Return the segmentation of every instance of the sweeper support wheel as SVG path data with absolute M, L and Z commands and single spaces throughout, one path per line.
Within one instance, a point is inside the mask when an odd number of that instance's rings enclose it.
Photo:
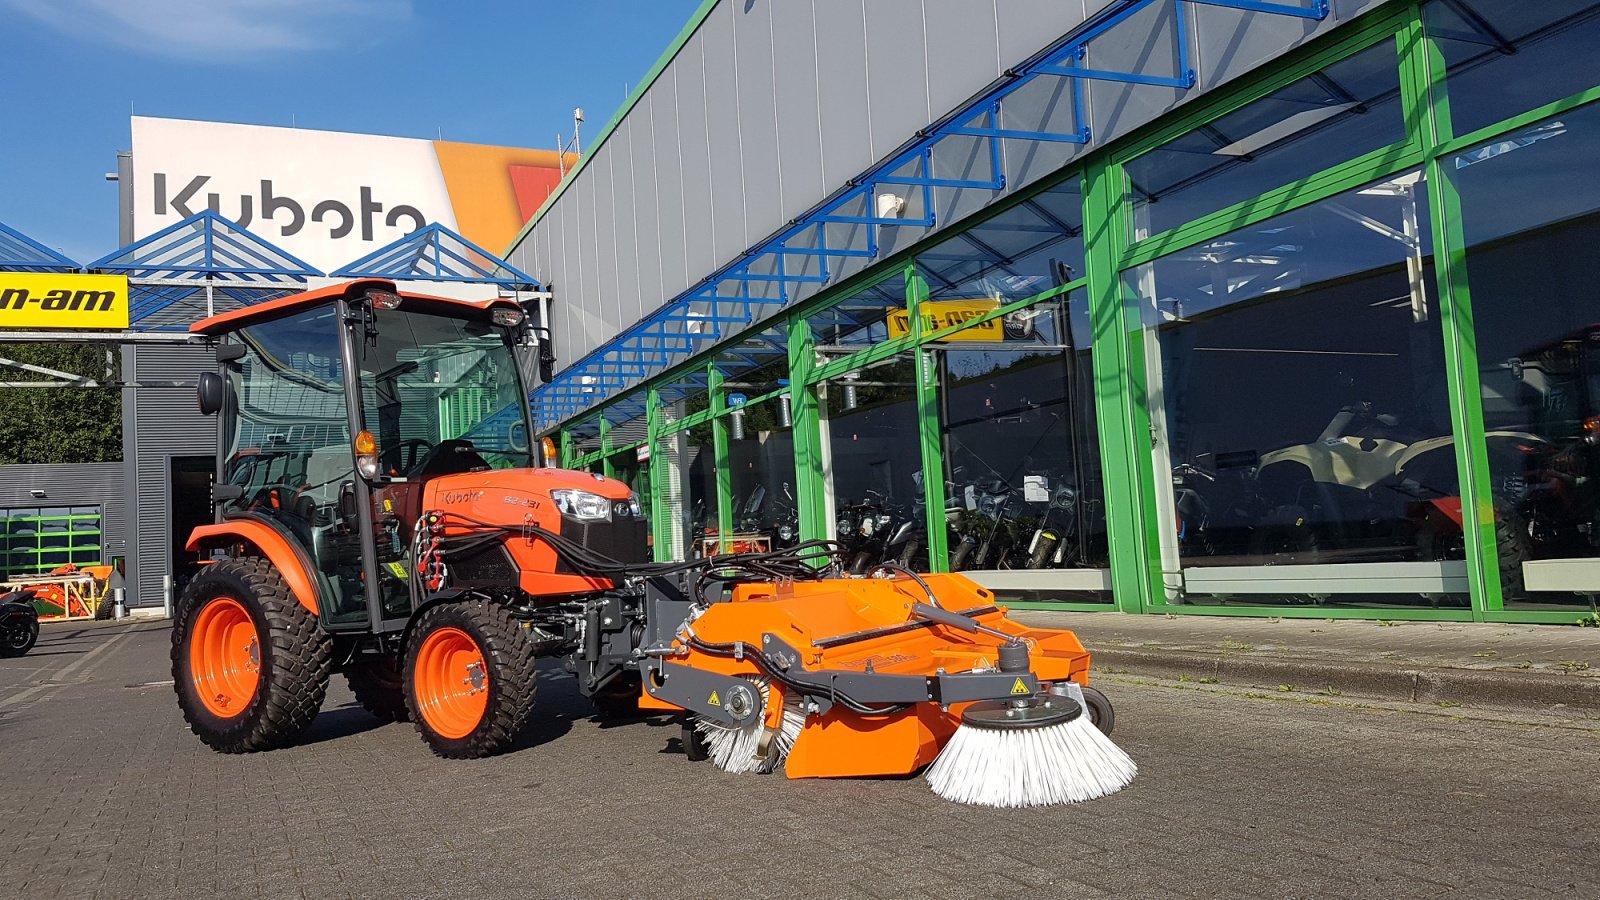
M 406 645 L 402 669 L 405 696 L 410 718 L 435 754 L 448 758 L 479 758 L 507 750 L 528 721 L 535 700 L 535 651 L 527 631 L 502 606 L 477 598 L 431 606 L 420 615 Z

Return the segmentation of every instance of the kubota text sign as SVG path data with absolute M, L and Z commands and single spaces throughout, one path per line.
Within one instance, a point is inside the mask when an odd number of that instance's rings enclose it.
M 108 275 L 0 272 L 0 329 L 82 329 L 109 330 L 124 329 L 129 326 L 130 312 L 128 282 L 126 276 Z

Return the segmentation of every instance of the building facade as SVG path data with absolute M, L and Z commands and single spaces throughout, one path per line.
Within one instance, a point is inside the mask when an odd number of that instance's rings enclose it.
M 1600 331 L 1589 285 L 1600 204 L 1600 3 L 1493 0 L 1008 2 L 739 3 L 709 0 L 506 256 L 554 290 L 552 338 L 568 366 L 532 397 L 537 421 L 560 441 L 567 463 L 624 478 L 649 498 L 659 558 L 820 538 L 842 540 L 862 569 L 885 560 L 970 573 L 1009 603 L 1136 612 L 1567 622 L 1592 614 L 1600 572 Z

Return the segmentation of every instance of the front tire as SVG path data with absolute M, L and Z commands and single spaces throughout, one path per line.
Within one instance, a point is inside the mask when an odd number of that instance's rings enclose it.
M 435 754 L 447 758 L 480 758 L 506 750 L 526 725 L 535 701 L 535 648 L 526 630 L 503 607 L 481 598 L 432 606 L 421 614 L 407 643 L 403 667 L 405 698 L 411 720 Z
M 1081 688 L 1084 698 L 1087 712 L 1093 725 L 1105 735 L 1110 736 L 1114 730 L 1115 718 L 1113 709 L 1108 697 L 1102 692 L 1097 689 L 1085 686 Z
M 247 557 L 216 562 L 191 582 L 184 595 L 172 630 L 171 659 L 174 685 L 185 720 L 205 744 L 223 753 L 241 753 L 272 749 L 293 742 L 314 719 L 324 699 L 331 665 L 331 641 L 321 630 L 315 617 L 292 597 L 280 574 L 264 559 Z

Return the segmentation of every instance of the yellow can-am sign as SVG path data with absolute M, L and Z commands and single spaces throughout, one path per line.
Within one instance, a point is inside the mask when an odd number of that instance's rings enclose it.
M 934 301 L 924 301 L 919 306 L 925 334 L 954 327 L 993 311 L 1000 306 L 998 300 L 983 298 Z M 942 337 L 940 341 L 1004 341 L 1003 324 L 998 317 Z M 887 321 L 888 336 L 893 339 L 910 333 L 910 313 L 904 309 L 889 310 Z
M 129 287 L 126 276 L 110 275 L 12 273 L 0 271 L 0 329 L 126 329 L 130 321 Z

